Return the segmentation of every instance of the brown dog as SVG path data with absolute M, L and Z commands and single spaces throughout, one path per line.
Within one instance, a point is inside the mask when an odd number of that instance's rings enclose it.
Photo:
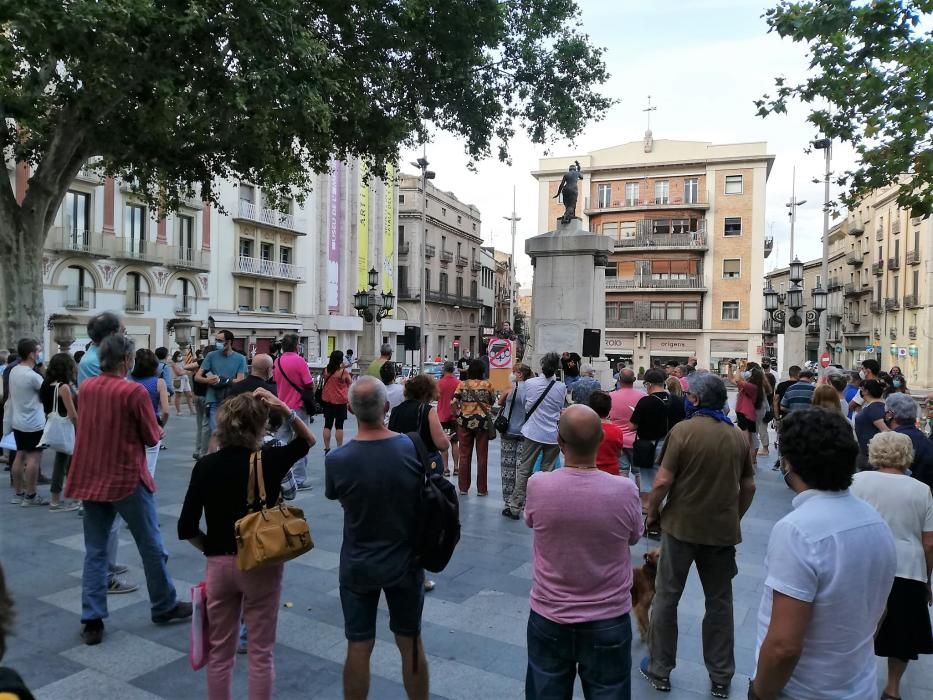
M 660 549 L 651 549 L 644 554 L 644 565 L 633 569 L 633 583 L 631 592 L 633 608 L 633 614 L 636 619 L 641 640 L 646 642 L 649 620 L 649 612 L 655 593 L 655 579 L 659 560 L 661 553 Z

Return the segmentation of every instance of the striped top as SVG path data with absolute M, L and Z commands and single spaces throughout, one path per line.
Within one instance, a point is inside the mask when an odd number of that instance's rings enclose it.
M 803 381 L 799 381 L 786 389 L 780 404 L 782 408 L 790 412 L 803 409 L 810 406 L 815 387 L 813 384 Z
M 141 483 L 151 492 L 155 492 L 155 484 L 146 465 L 145 447 L 154 445 L 160 440 L 160 429 L 147 391 L 140 384 L 107 374 L 84 380 L 80 390 L 81 409 L 78 416 L 75 444 L 65 492 L 67 498 L 103 502 L 113 502 L 129 497 Z

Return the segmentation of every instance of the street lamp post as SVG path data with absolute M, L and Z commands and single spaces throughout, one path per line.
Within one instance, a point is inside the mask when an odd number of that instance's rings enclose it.
M 785 294 L 780 294 L 774 290 L 769 280 L 763 294 L 765 309 L 773 320 L 780 324 L 785 323 L 793 329 L 799 329 L 805 319 L 807 324 L 812 324 L 817 322 L 827 307 L 827 292 L 819 282 L 811 292 L 811 307 L 801 316 L 800 312 L 804 307 L 804 289 L 802 285 L 803 277 L 803 264 L 796 257 L 789 267 L 789 279 L 792 285 Z
M 354 296 L 354 307 L 359 315 L 368 323 L 374 323 L 380 321 L 388 316 L 394 308 L 395 302 L 395 296 L 391 291 L 382 293 L 377 296 L 375 289 L 379 286 L 378 272 L 373 266 L 368 273 L 369 290 L 359 290 Z
M 511 252 L 509 278 L 509 326 L 514 328 L 514 299 L 515 277 L 515 257 L 516 223 L 522 219 L 516 215 L 516 193 L 514 185 L 513 187 L 513 208 L 511 216 L 502 218 L 511 222 Z
M 421 171 L 421 237 L 420 248 L 421 252 L 420 285 L 419 339 L 419 371 L 423 367 L 425 359 L 425 344 L 424 339 L 426 327 L 426 278 L 425 280 L 427 234 L 426 225 L 426 188 L 427 180 L 435 179 L 435 172 L 426 169 L 430 162 L 423 156 L 410 164 Z
M 794 167 L 792 178 L 792 196 L 789 202 L 785 205 L 789 210 L 788 214 L 790 221 L 789 260 L 795 260 L 794 238 L 796 217 L 796 211 L 798 207 L 806 203 L 806 200 L 796 200 L 795 189 L 796 176 Z
M 813 142 L 813 148 L 820 150 L 824 150 L 825 156 L 823 228 L 822 244 L 821 279 L 825 282 L 828 278 L 828 263 L 829 243 L 828 238 L 830 219 L 830 174 L 831 152 L 831 141 L 828 137 Z M 828 333 L 828 318 L 823 318 L 820 323 L 819 330 L 819 353 L 825 352 Z

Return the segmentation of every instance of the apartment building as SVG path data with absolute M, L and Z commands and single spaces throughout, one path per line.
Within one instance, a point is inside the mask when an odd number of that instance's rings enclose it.
M 895 185 L 872 192 L 830 230 L 829 250 L 828 349 L 835 362 L 852 368 L 864 359 L 878 359 L 885 369 L 895 365 L 900 367 L 912 386 L 933 388 L 933 348 L 931 344 L 933 321 L 933 286 L 930 281 L 931 237 L 933 233 L 933 219 L 910 218 L 910 213 L 897 207 Z M 809 327 L 807 339 L 807 359 L 816 359 L 818 352 L 818 328 Z M 785 268 L 768 275 L 777 292 L 779 284 L 787 283 Z M 805 262 L 805 270 L 820 270 L 820 260 Z M 813 286 L 805 282 L 805 293 Z
M 606 269 L 606 322 L 603 347 L 611 361 L 631 361 L 636 368 L 674 359 L 683 362 L 695 356 L 701 366 L 718 368 L 725 359 L 758 357 L 762 351 L 762 306 L 760 294 L 764 259 L 772 247 L 764 232 L 767 179 L 775 157 L 768 154 L 765 143 L 723 144 L 655 139 L 648 132 L 644 140 L 566 157 L 542 159 L 533 175 L 539 182 L 539 231 L 553 230 L 564 207 L 554 198 L 562 176 L 573 161 L 580 161 L 583 177 L 577 211 L 585 229 L 611 237 L 616 243 Z
M 429 182 L 424 200 L 426 227 L 422 230 L 422 189 L 420 176 L 402 174 L 399 180 L 398 199 L 398 295 L 399 301 L 398 320 L 419 326 L 422 278 L 425 290 L 425 317 L 421 332 L 425 355 L 456 358 L 466 350 L 475 355 L 480 347 L 480 327 L 484 305 L 480 294 L 481 274 L 484 268 L 481 256 L 481 219 L 479 210 L 475 206 L 461 202 L 453 193 L 441 190 Z
M 199 200 L 186 201 L 177 213 L 161 218 L 134 194 L 126 184 L 99 174 L 90 162 L 72 181 L 46 238 L 42 259 L 44 304 L 47 316 L 68 316 L 76 318 L 74 350 L 83 349 L 88 341 L 85 329 L 88 318 L 106 309 L 123 314 L 128 335 L 135 339 L 138 347 L 176 346 L 181 341 L 195 340 L 207 333 L 214 210 Z M 7 163 L 18 199 L 24 197 L 31 172 L 26 164 Z M 55 348 L 49 330 L 43 340 L 47 348 Z M 176 328 L 185 333 L 185 337 L 176 337 Z

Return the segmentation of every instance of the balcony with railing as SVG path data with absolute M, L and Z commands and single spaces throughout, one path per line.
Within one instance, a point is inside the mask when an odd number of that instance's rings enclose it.
M 68 287 L 65 292 L 64 307 L 69 310 L 86 311 L 95 306 L 95 297 L 96 291 L 92 288 L 84 287 L 82 288 Z
M 410 251 L 410 242 L 404 242 L 399 244 L 398 248 L 398 252 L 400 256 L 407 256 Z
M 124 310 L 128 313 L 143 313 L 147 311 L 149 306 L 149 293 L 140 291 L 128 291 L 124 303 Z
M 208 271 L 210 268 L 210 254 L 197 249 L 177 246 L 166 246 L 165 255 L 167 266 L 183 269 Z
M 653 250 L 674 249 L 691 249 L 704 252 L 708 246 L 706 220 L 701 218 L 697 223 L 697 231 L 672 230 L 670 223 L 665 227 L 657 228 L 653 220 L 642 220 L 637 222 L 635 236 L 615 240 L 615 250 L 624 250 L 647 249 Z
M 425 257 L 431 258 L 435 256 L 436 252 L 436 246 L 431 244 L 425 244 Z
M 705 210 L 709 208 L 709 199 L 707 193 L 703 192 L 692 196 L 640 197 L 636 199 L 623 198 L 616 200 L 601 201 L 597 200 L 591 204 L 591 198 L 587 196 L 584 200 L 584 214 L 589 215 L 605 213 L 645 210 L 658 210 L 662 209 L 675 210 L 688 210 L 692 209 Z
M 279 279 L 287 281 L 302 282 L 305 278 L 305 268 L 278 261 L 240 256 L 236 256 L 234 260 L 233 273 L 258 277 Z
M 890 298 L 885 298 L 885 311 L 898 311 L 901 307 L 901 300 L 895 297 Z
M 869 302 L 869 308 L 871 313 L 881 313 L 883 309 L 884 303 L 880 300 L 873 300 Z
M 900 233 L 901 227 L 899 220 L 895 220 L 891 222 L 891 234 L 896 235 Z
M 76 175 L 75 179 L 81 181 L 96 185 L 102 184 L 104 180 L 104 173 L 98 168 L 96 163 L 88 162 L 81 167 Z
M 706 291 L 705 282 L 702 274 L 670 275 L 653 275 L 649 273 L 644 273 L 625 278 L 619 277 L 606 279 L 606 289 L 617 291 L 628 291 L 660 289 L 671 289 L 697 291 Z
M 189 316 L 196 312 L 196 298 L 192 295 L 180 295 L 176 297 L 175 306 L 175 314 L 178 316 Z
M 882 226 L 879 226 L 876 231 L 876 241 L 883 241 L 884 237 L 884 230 Z
M 55 226 L 50 229 L 46 238 L 45 248 L 52 251 L 71 254 L 82 254 L 101 257 L 109 255 L 111 250 L 106 247 L 101 233 L 74 229 L 70 227 Z
M 471 271 L 475 273 L 480 271 L 482 268 L 482 263 L 477 260 L 472 260 L 470 267 Z
M 437 303 L 452 306 L 457 306 L 467 308 L 480 308 L 482 305 L 482 300 L 477 297 L 472 297 L 465 295 L 460 295 L 441 291 L 427 290 L 425 296 L 425 302 Z M 420 289 L 416 288 L 399 288 L 399 301 L 420 301 Z
M 843 312 L 843 308 L 841 303 L 830 303 L 827 308 L 826 311 L 827 316 L 831 318 L 842 318 Z
M 456 266 L 460 268 L 464 268 L 468 265 L 469 261 L 467 257 L 460 255 L 456 255 Z
M 904 296 L 904 306 L 907 308 L 919 308 L 923 305 L 920 302 L 919 296 L 916 294 L 909 294 Z
M 265 225 L 283 229 L 298 235 L 306 235 L 306 228 L 304 219 L 298 219 L 292 214 L 260 206 L 241 198 L 239 206 L 237 219 L 246 220 Z
M 164 246 L 154 241 L 132 237 L 112 238 L 108 241 L 113 247 L 109 255 L 115 259 L 130 260 L 160 264 L 164 262 Z
M 916 265 L 920 264 L 921 260 L 920 251 L 915 249 L 907 252 L 906 257 L 906 263 L 909 265 Z
M 827 287 L 828 291 L 832 291 L 836 289 L 840 289 L 844 287 L 841 278 L 835 277 L 831 277 L 828 281 L 828 285 Z
M 874 262 L 871 266 L 871 270 L 874 275 L 879 276 L 883 275 L 885 264 L 883 260 Z
M 916 326 L 909 326 L 908 329 L 908 335 L 909 339 L 914 340 L 918 337 L 918 330 Z
M 888 270 L 900 270 L 900 261 L 898 257 L 889 257 L 887 266 Z
M 452 262 L 455 254 L 451 251 L 442 250 L 440 254 L 440 258 L 441 262 L 447 263 Z
M 848 234 L 854 237 L 861 236 L 864 232 L 864 226 L 860 224 L 852 224 L 848 230 Z
M 872 290 L 867 284 L 860 286 L 854 283 L 846 283 L 844 286 L 844 296 L 855 296 L 868 293 Z
M 856 253 L 854 252 L 849 254 L 846 258 L 846 264 L 857 267 L 861 267 L 863 263 L 863 255 L 860 253 Z

